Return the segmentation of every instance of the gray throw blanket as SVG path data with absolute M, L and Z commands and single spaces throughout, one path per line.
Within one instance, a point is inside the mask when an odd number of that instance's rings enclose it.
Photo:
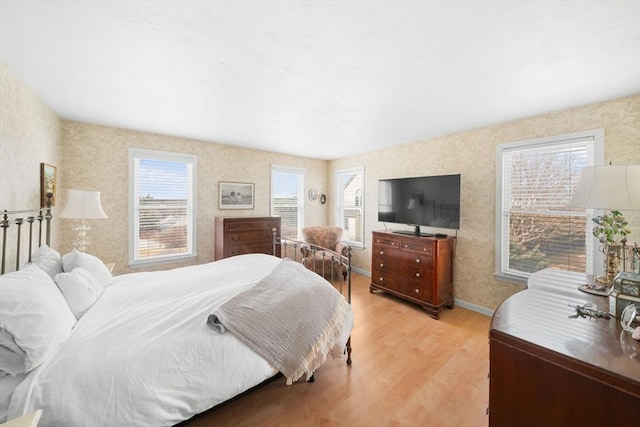
M 223 304 L 208 317 L 207 324 L 220 334 L 228 330 L 282 373 L 286 378 L 287 384 L 291 384 L 305 374 L 310 378 L 313 373 L 324 361 L 340 335 L 351 308 L 342 295 L 325 280 L 298 263 L 284 258 L 270 274 L 261 280 L 252 288 L 235 296 Z

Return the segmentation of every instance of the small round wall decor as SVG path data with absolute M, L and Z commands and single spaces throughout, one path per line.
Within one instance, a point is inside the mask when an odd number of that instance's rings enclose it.
M 326 203 L 327 199 L 325 194 L 323 192 L 321 195 L 320 193 L 319 200 L 320 204 L 324 205 Z
M 308 192 L 308 196 L 309 200 L 314 201 L 317 199 L 318 195 L 317 191 L 314 189 L 310 189 Z

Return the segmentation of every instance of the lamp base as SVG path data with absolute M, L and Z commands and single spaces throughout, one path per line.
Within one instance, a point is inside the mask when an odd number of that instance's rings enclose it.
M 612 287 L 604 285 L 597 283 L 593 284 L 583 284 L 578 286 L 578 289 L 583 292 L 595 295 L 602 296 L 607 296 L 612 292 Z
M 85 252 L 89 245 L 90 245 L 91 241 L 88 235 L 89 231 L 91 230 L 91 226 L 87 224 L 83 221 L 79 224 L 74 224 L 72 228 L 77 234 L 77 236 L 72 245 L 76 249 L 81 252 Z

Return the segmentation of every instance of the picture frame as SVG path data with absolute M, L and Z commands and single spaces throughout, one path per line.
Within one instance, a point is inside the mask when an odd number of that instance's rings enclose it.
M 55 206 L 56 199 L 57 181 L 57 167 L 46 163 L 40 163 L 40 183 L 41 203 L 41 207 L 46 207 L 47 200 L 46 193 L 51 193 L 54 195 L 51 199 L 51 206 Z
M 227 182 L 219 181 L 219 209 L 254 209 L 255 205 L 255 183 Z

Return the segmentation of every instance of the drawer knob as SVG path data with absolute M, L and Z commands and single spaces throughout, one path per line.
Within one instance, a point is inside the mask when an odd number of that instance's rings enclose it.
M 416 263 L 420 263 L 421 261 L 418 257 L 415 261 Z
M 419 272 L 414 275 L 418 278 L 421 276 Z
M 414 291 L 416 294 L 419 294 L 420 292 L 419 288 L 415 288 Z
M 384 255 L 384 251 L 381 250 L 380 253 L 380 255 Z
M 384 266 L 384 264 L 382 263 L 380 263 L 380 268 L 383 268 Z
M 382 282 L 384 281 L 384 278 L 382 277 L 380 277 L 379 281 Z

